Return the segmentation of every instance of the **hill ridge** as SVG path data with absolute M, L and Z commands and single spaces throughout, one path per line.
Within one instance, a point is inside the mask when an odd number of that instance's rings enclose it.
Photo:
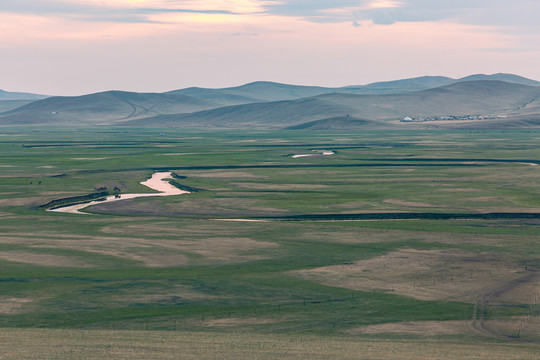
M 435 117 L 444 115 L 491 114 L 497 113 L 515 116 L 527 116 L 528 124 L 540 111 L 540 82 L 509 74 L 500 73 L 492 75 L 477 74 L 466 77 L 461 81 L 450 81 L 448 77 L 430 76 L 379 83 L 367 91 L 353 87 L 331 88 L 292 85 L 263 81 L 254 82 L 235 87 L 220 89 L 207 89 L 195 87 L 162 93 L 150 92 L 146 93 L 112 90 L 77 96 L 54 96 L 28 103 L 0 114 L 0 124 L 72 124 L 89 125 L 122 124 L 128 126 L 160 126 L 166 124 L 173 126 L 212 127 L 236 127 L 241 126 L 271 128 L 280 128 L 349 115 L 362 120 L 385 122 L 385 126 L 406 116 L 425 117 Z M 443 81 L 445 85 L 423 89 L 428 85 Z M 500 79 L 514 80 L 509 82 Z M 421 90 L 412 91 L 415 87 Z
M 408 115 L 429 117 L 434 116 L 459 115 L 476 115 L 505 114 L 520 115 L 520 110 L 526 109 L 522 104 L 528 104 L 528 115 L 532 114 L 540 104 L 540 87 L 509 83 L 497 80 L 477 80 L 456 83 L 432 89 L 403 94 L 375 95 L 364 95 L 332 93 L 294 100 L 255 103 L 229 106 L 188 114 L 174 114 L 138 120 L 127 123 L 135 126 L 148 125 L 158 125 L 196 127 L 208 126 L 223 127 L 240 127 L 244 126 L 255 127 L 279 128 L 348 115 L 365 120 L 378 121 L 380 125 L 387 126 Z

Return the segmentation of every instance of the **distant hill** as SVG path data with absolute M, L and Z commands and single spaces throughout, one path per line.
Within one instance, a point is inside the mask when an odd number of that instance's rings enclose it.
M 216 104 L 203 100 L 183 95 L 151 93 L 137 93 L 118 91 L 109 91 L 94 94 L 72 97 L 53 97 L 33 102 L 18 108 L 0 114 L 0 124 L 33 124 L 56 123 L 91 124 L 101 124 L 164 114 L 199 111 L 204 109 L 213 108 Z
M 293 124 L 297 124 L 309 120 L 333 116 L 337 114 L 346 115 L 348 110 L 339 105 L 335 105 L 317 97 L 303 99 L 271 102 L 264 102 L 240 105 L 229 106 L 188 114 L 165 115 L 125 122 L 126 125 L 137 126 L 170 126 L 193 127 L 225 127 L 235 128 L 239 127 L 280 128 Z
M 475 115 L 502 114 L 517 115 L 526 112 L 532 113 L 540 104 L 540 87 L 530 86 L 491 80 L 482 80 L 478 81 L 464 81 L 437 88 L 412 93 L 389 95 L 360 95 L 335 93 L 294 100 L 230 106 L 188 114 L 174 114 L 126 122 L 126 125 L 143 126 L 214 127 L 238 127 L 283 128 L 326 119 L 339 118 L 349 115 L 355 118 L 387 122 L 396 122 L 405 116 L 422 117 L 454 115 Z
M 234 94 L 222 89 L 211 89 L 196 87 L 192 87 L 184 89 L 171 91 L 165 94 L 184 95 L 213 102 L 221 106 L 244 104 L 263 101 L 262 100 L 254 97 Z
M 0 125 L 27 124 L 61 124 L 94 125 L 119 124 L 127 126 L 162 126 L 222 128 L 251 127 L 257 128 L 278 129 L 305 125 L 307 129 L 339 128 L 367 126 L 363 121 L 371 121 L 368 126 L 385 126 L 405 116 L 426 117 L 453 115 L 488 115 L 493 113 L 515 116 L 535 116 L 540 113 L 540 82 L 509 74 L 486 75 L 478 74 L 459 79 L 437 76 L 429 76 L 363 85 L 335 88 L 312 86 L 302 86 L 259 81 L 239 86 L 220 89 L 208 89 L 195 87 L 162 93 L 140 93 L 120 91 L 109 91 L 73 97 L 57 96 L 34 101 L 30 100 L 0 100 Z M 348 114 L 352 119 L 343 119 Z
M 356 85 L 341 87 L 301 86 L 262 81 L 250 83 L 241 86 L 217 89 L 200 88 L 196 87 L 170 91 L 169 94 L 181 94 L 211 101 L 225 106 L 260 102 L 291 100 L 333 93 L 368 95 L 401 94 L 430 89 L 464 81 L 485 80 L 496 80 L 532 86 L 540 86 L 540 82 L 511 74 L 496 74 L 490 75 L 478 74 L 459 79 L 440 76 L 427 76 L 391 81 L 370 83 L 366 85 Z
M 332 117 L 314 121 L 307 122 L 292 126 L 286 127 L 285 126 L 284 130 L 355 130 L 362 129 L 367 127 L 372 128 L 380 124 L 373 121 L 358 118 L 346 115 L 344 116 Z
M 191 88 L 184 89 L 167 92 L 170 94 L 182 94 L 202 98 L 227 105 L 243 104 L 257 102 L 264 102 L 286 100 L 291 100 L 314 96 L 323 94 L 336 92 L 337 88 L 329 88 L 313 86 L 308 86 L 292 85 L 263 81 L 258 81 L 239 86 L 219 89 Z
M 43 99 L 48 97 L 50 96 L 37 94 L 18 92 L 8 92 L 0 89 L 0 101 L 7 100 L 38 100 Z
M 540 86 L 540 82 L 516 75 L 512 74 L 499 73 L 490 75 L 480 74 L 472 75 L 458 79 L 457 82 L 466 81 L 489 80 L 495 80 L 525 85 L 536 86 Z
M 262 81 L 250 83 L 236 87 L 216 89 L 199 88 L 195 87 L 171 91 L 167 94 L 182 94 L 212 101 L 224 105 L 235 105 L 259 102 L 266 102 L 288 100 L 293 100 L 321 95 L 334 93 L 371 95 L 404 93 L 423 90 L 450 84 L 457 80 L 445 77 L 433 77 L 427 76 L 423 77 L 385 82 L 381 82 L 364 85 L 360 85 L 341 87 L 330 87 L 308 86 L 293 85 Z
M 12 110 L 32 102 L 35 100 L 0 100 L 0 113 Z
M 440 76 L 428 76 L 384 82 L 377 82 L 361 86 L 352 86 L 340 88 L 338 92 L 360 94 L 401 94 L 431 89 L 465 81 L 491 80 L 495 80 L 524 85 L 535 86 L 540 86 L 540 82 L 511 74 L 500 73 L 491 75 L 478 74 L 456 79 Z
M 426 76 L 421 77 L 392 81 L 371 83 L 371 84 L 360 86 L 351 86 L 340 89 L 342 93 L 365 94 L 398 94 L 419 91 L 428 89 L 447 85 L 456 82 L 457 80 L 447 77 L 439 76 Z

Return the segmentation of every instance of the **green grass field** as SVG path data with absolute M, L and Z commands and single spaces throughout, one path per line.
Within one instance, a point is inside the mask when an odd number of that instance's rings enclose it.
M 0 322 L 2 337 L 20 334 L 51 344 L 35 350 L 61 357 L 76 344 L 59 344 L 51 339 L 71 332 L 100 348 L 86 358 L 98 358 L 105 345 L 94 338 L 118 333 L 119 345 L 149 334 L 160 339 L 224 338 L 241 343 L 229 355 L 248 357 L 234 351 L 261 350 L 261 358 L 277 345 L 259 342 L 268 335 L 296 343 L 290 353 L 316 359 L 307 343 L 329 348 L 327 355 L 353 359 L 351 348 L 373 346 L 372 358 L 386 358 L 384 351 L 421 348 L 434 354 L 431 358 L 445 358 L 439 348 L 457 349 L 456 344 L 465 340 L 471 347 L 470 358 L 484 358 L 487 350 L 496 358 L 531 358 L 540 339 L 537 301 L 540 294 L 540 234 L 540 168 L 539 131 L 410 131 L 354 133 L 233 131 L 211 132 L 162 129 L 3 127 L 0 133 Z M 174 181 L 202 191 L 177 196 L 134 199 L 96 205 L 83 210 L 88 214 L 50 213 L 39 206 L 54 200 L 91 194 L 99 188 L 120 188 L 123 193 L 152 192 L 139 183 L 159 170 L 171 170 L 182 177 Z M 14 358 L 27 344 L 12 341 L 5 358 Z M 292 158 L 294 154 L 312 154 L 321 149 L 336 151 L 332 156 Z M 178 346 L 159 350 L 156 356 L 173 358 Z M 189 344 L 189 356 L 196 358 L 198 340 Z M 519 355 L 512 349 L 526 341 L 528 345 Z M 455 214 L 455 218 L 439 219 L 437 214 Z M 344 342 L 342 354 L 330 350 Z M 361 214 L 372 218 L 355 221 Z M 494 217 L 477 216 L 496 213 Z

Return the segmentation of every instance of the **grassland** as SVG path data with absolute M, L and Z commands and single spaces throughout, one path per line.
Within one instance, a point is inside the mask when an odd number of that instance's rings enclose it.
M 19 334 L 20 342 L 8 341 L 7 359 L 32 349 L 58 357 L 82 343 L 96 350 L 86 357 L 95 359 L 109 347 L 121 347 L 140 354 L 153 351 L 161 357 L 173 357 L 178 350 L 196 358 L 196 348 L 219 344 L 234 357 L 259 349 L 263 359 L 288 338 L 293 344 L 281 355 L 316 358 L 315 354 L 346 358 L 359 348 L 375 351 L 365 358 L 388 358 L 388 351 L 422 350 L 435 359 L 460 348 L 463 354 L 446 358 L 483 358 L 490 350 L 493 358 L 531 358 L 540 339 L 537 303 L 540 287 L 540 241 L 539 131 L 474 132 L 465 131 L 334 133 L 326 132 L 188 131 L 176 129 L 44 128 L 3 127 L 0 138 L 0 322 L 2 339 Z M 58 214 L 38 207 L 51 201 L 94 193 L 98 189 L 119 187 L 125 194 L 151 191 L 138 183 L 158 170 L 171 170 L 180 176 L 175 182 L 200 191 L 178 196 L 136 199 L 97 205 L 84 210 L 89 214 Z M 157 338 L 190 345 L 155 348 L 151 345 L 125 345 L 141 338 Z M 336 155 L 293 159 L 290 155 L 307 153 L 315 149 L 335 150 Z M 68 333 L 77 341 L 63 343 L 52 340 Z M 118 339 L 118 344 L 104 343 L 104 338 Z M 520 354 L 514 349 L 527 341 Z M 352 221 L 370 214 L 370 220 Z M 465 341 L 471 348 L 456 346 Z
M 344 336 L 282 335 L 241 334 L 208 332 L 190 332 L 79 330 L 10 329 L 0 331 L 0 355 L 4 359 L 37 358 L 44 359 L 101 359 L 105 358 L 124 359 L 219 359 L 223 358 L 246 359 L 368 359 L 372 360 L 395 359 L 413 360 L 426 358 L 434 360 L 451 359 L 463 360 L 468 359 L 520 360 L 537 359 L 538 346 L 534 344 L 505 344 L 489 342 L 485 343 L 452 341 L 443 343 L 431 340 L 410 340 L 368 339 Z

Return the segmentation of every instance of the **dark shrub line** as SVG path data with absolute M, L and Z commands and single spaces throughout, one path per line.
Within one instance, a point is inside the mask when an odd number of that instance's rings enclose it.
M 174 180 L 170 180 L 169 183 L 170 184 L 181 190 L 191 192 L 196 192 L 201 191 L 204 189 L 195 188 L 180 184 Z
M 38 208 L 45 209 L 53 209 L 64 206 L 69 205 L 75 205 L 92 201 L 98 199 L 103 198 L 109 195 L 109 192 L 105 191 L 94 193 L 84 195 L 64 198 L 53 200 L 45 204 L 37 206 Z
M 478 219 L 490 220 L 522 218 L 531 219 L 536 219 L 540 218 L 540 213 L 364 213 L 362 214 L 315 214 L 295 215 L 279 217 L 265 217 L 261 219 L 284 221 L 307 221 L 312 220 L 316 221 L 333 220 L 438 220 L 461 219 L 471 220 Z
M 185 179 L 188 177 L 179 175 L 177 173 L 173 172 L 171 172 L 171 176 L 175 179 Z
M 372 161 L 397 162 L 410 162 L 414 161 L 423 162 L 479 162 L 487 163 L 485 162 L 498 163 L 529 163 L 540 164 L 540 160 L 520 159 L 500 159 L 478 158 L 377 158 L 369 159 L 366 158 L 362 159 L 357 159 L 355 160 Z
M 263 165 L 219 165 L 197 166 L 173 167 L 154 167 L 132 168 L 128 168 L 112 170 L 108 169 L 94 169 L 76 170 L 70 173 L 74 174 L 97 173 L 106 173 L 153 170 L 154 171 L 168 171 L 175 170 L 179 171 L 186 170 L 219 170 L 242 169 L 269 169 L 292 168 L 329 168 L 379 167 L 409 167 L 413 166 L 422 167 L 479 167 L 486 166 L 486 164 L 452 163 L 441 163 L 433 164 L 432 163 L 398 163 L 394 164 L 388 163 L 363 163 L 341 164 L 331 164 L 327 163 L 323 164 L 285 164 Z M 50 175 L 47 177 L 64 177 L 69 175 L 63 172 L 63 174 Z M 179 175 L 179 179 L 186 178 Z M 507 162 L 514 162 L 512 161 L 504 161 Z

